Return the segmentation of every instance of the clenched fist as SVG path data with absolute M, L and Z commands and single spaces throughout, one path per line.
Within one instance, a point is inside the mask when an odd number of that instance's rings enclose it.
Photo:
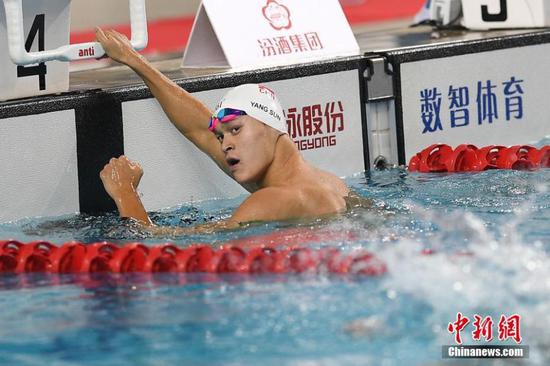
M 143 171 L 140 165 L 131 161 L 124 155 L 117 158 L 112 158 L 104 167 L 100 173 L 100 177 L 107 192 L 115 202 L 121 199 L 122 195 L 135 193 L 141 179 L 143 175 Z

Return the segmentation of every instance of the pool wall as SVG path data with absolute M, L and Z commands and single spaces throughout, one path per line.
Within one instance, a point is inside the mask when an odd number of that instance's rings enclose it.
M 506 146 L 510 145 L 535 143 L 550 134 L 550 105 L 547 87 L 550 82 L 550 73 L 547 66 L 550 61 L 550 32 L 543 31 L 479 40 L 472 40 L 434 46 L 391 50 L 384 55 L 395 68 L 396 82 L 396 117 L 399 163 L 404 165 L 417 152 L 434 143 L 444 143 L 454 146 L 464 143 L 470 143 L 479 146 L 494 144 Z M 437 98 L 433 98 L 434 94 L 440 94 L 440 125 L 436 120 Z M 433 117 L 425 111 L 432 107 Z
M 318 166 L 342 177 L 368 169 L 380 160 L 403 165 L 419 149 L 432 143 L 444 142 L 454 146 L 462 143 L 491 144 L 529 144 L 550 134 L 550 128 L 546 88 L 550 83 L 550 73 L 544 67 L 549 64 L 550 30 L 478 40 L 463 40 L 431 45 L 387 50 L 355 57 L 245 72 L 220 74 L 174 80 L 212 108 L 227 88 L 249 82 L 264 82 L 278 93 L 284 105 L 290 133 L 306 158 Z M 28 216 L 50 216 L 77 212 L 96 213 L 113 210 L 115 206 L 103 189 L 98 173 L 111 157 L 125 154 L 142 164 L 145 172 L 140 188 L 147 210 L 173 206 L 189 201 L 241 195 L 244 191 L 182 137 L 171 125 L 146 87 L 142 84 L 66 93 L 4 102 L 0 103 L 1 168 L 0 185 L 0 223 Z

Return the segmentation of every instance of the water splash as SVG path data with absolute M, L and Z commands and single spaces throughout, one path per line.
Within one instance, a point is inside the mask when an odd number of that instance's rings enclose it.
M 52 288 L 44 278 L 4 279 L 0 304 L 5 310 L 0 319 L 10 332 L 0 333 L 0 346 L 14 354 L 13 336 L 34 345 L 30 360 L 42 360 L 45 355 L 62 353 L 68 359 L 91 365 L 101 356 L 75 354 L 87 343 L 109 347 L 109 360 L 124 362 L 126 355 L 121 349 L 131 349 L 137 359 L 182 360 L 198 364 L 207 352 L 214 363 L 283 364 L 319 363 L 334 364 L 423 364 L 437 362 L 441 345 L 453 343 L 446 327 L 459 311 L 471 318 L 477 313 L 497 320 L 501 313 L 522 315 L 524 343 L 532 348 L 528 364 L 543 365 L 550 363 L 550 337 L 544 327 L 550 323 L 550 195 L 548 187 L 549 169 L 535 172 L 491 171 L 473 174 L 408 174 L 400 169 L 350 177 L 348 181 L 355 191 L 374 202 L 373 208 L 359 208 L 331 220 L 306 223 L 272 223 L 221 235 L 174 239 L 179 246 L 195 240 L 218 243 L 290 228 L 346 234 L 310 244 L 316 246 L 335 246 L 344 250 L 370 249 L 387 263 L 390 274 L 377 280 L 331 276 L 271 276 L 248 278 L 203 278 L 199 281 L 167 276 L 163 280 L 134 278 L 82 287 L 69 278 Z M 23 240 L 52 234 L 51 240 L 57 242 L 85 239 L 133 240 L 142 235 L 115 215 L 103 217 L 70 216 L 57 219 L 29 220 L 0 226 L 0 232 L 21 235 Z M 191 225 L 228 216 L 238 202 L 221 200 L 195 203 L 153 213 L 154 221 L 168 225 Z M 185 350 L 176 340 L 186 341 Z M 159 242 L 146 236 L 145 241 Z

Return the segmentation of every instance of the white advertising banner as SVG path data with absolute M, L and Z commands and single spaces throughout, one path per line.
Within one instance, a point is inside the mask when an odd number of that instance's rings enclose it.
M 454 146 L 465 143 L 481 146 L 492 144 L 507 145 L 536 143 L 550 134 L 550 105 L 548 97 L 550 54 L 550 43 L 532 46 L 405 63 L 401 65 L 401 81 L 405 151 L 407 163 L 415 153 L 434 143 L 444 143 Z
M 217 67 L 252 68 L 301 62 L 333 57 L 355 55 L 359 54 L 359 47 L 338 0 L 260 0 L 256 1 L 244 0 L 203 0 L 196 17 L 191 36 L 183 60 L 183 67 Z
M 173 206 L 194 200 L 234 197 L 247 193 L 242 187 L 219 169 L 209 158 L 183 137 L 169 121 L 155 99 L 123 102 L 124 144 L 125 154 L 142 165 L 144 173 L 140 186 L 143 202 L 148 210 Z M 356 69 L 336 73 L 264 83 L 278 94 L 285 111 L 289 134 L 306 159 L 318 167 L 340 176 L 347 176 L 364 171 L 361 108 L 358 73 Z M 219 89 L 193 94 L 213 109 L 228 89 Z
M 0 120 L 0 161 L 0 222 L 5 222 L 31 216 L 54 216 L 79 212 L 79 205 L 76 130 L 74 109 L 56 112 L 3 119 Z
M 4 100 L 67 91 L 69 87 L 69 64 L 65 62 L 49 62 L 25 66 L 16 66 L 9 57 L 5 10 L 3 4 L 0 4 L 0 58 L 0 100 Z M 32 52 L 50 50 L 69 44 L 70 0 L 50 0 L 46 1 L 23 1 L 24 37 L 25 49 Z

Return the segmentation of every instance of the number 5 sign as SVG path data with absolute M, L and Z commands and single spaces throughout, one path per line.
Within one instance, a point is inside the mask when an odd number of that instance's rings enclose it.
M 8 49 L 7 22 L 4 6 L 0 6 L 0 100 L 4 100 L 29 96 L 67 91 L 69 84 L 69 63 L 59 62 L 40 63 L 27 66 L 19 66 L 14 64 L 9 55 Z M 49 0 L 47 1 L 24 1 L 23 17 L 24 43 L 26 51 L 41 51 L 69 44 L 70 0 Z M 14 18 L 8 21 L 16 21 Z
M 550 2 L 547 0 L 463 0 L 462 3 L 464 22 L 464 26 L 470 29 L 518 28 L 545 27 L 550 25 Z

